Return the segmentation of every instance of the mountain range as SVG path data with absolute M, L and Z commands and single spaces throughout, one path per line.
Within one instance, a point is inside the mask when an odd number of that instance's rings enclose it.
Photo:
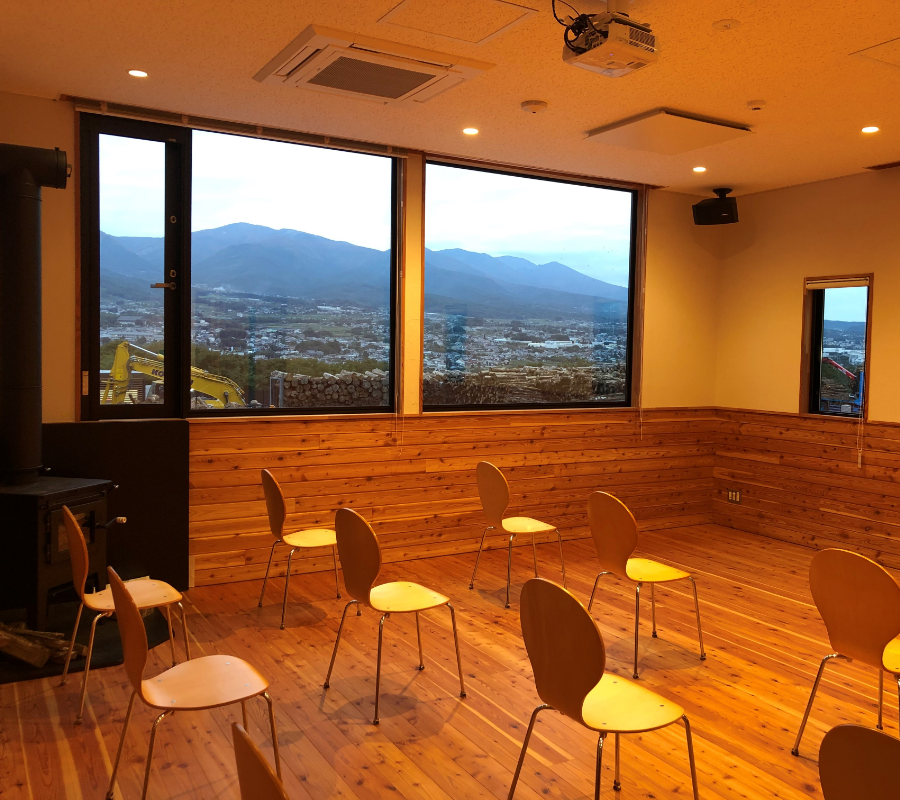
M 278 230 L 245 222 L 192 233 L 192 282 L 195 288 L 222 289 L 256 295 L 278 295 L 308 299 L 325 304 L 353 303 L 370 307 L 386 306 L 390 290 L 389 251 L 380 251 L 289 229 Z M 558 262 L 538 265 L 520 257 L 494 256 L 459 249 L 425 250 L 425 310 L 501 318 L 563 316 L 625 318 L 628 290 L 590 277 Z M 117 237 L 101 232 L 101 293 L 108 298 L 143 300 L 154 296 L 149 284 L 163 279 L 163 239 L 150 237 Z

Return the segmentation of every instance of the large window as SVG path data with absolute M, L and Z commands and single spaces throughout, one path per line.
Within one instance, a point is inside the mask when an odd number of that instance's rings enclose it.
M 630 401 L 631 327 L 634 268 L 635 192 L 431 162 L 426 166 L 426 219 L 424 359 L 423 401 L 427 408 L 593 405 L 627 405 Z
M 86 417 L 164 416 L 194 413 L 255 413 L 295 411 L 388 410 L 393 409 L 393 320 L 398 164 L 392 158 L 277 141 L 97 117 L 82 118 L 84 236 L 87 292 L 84 311 L 91 331 L 84 346 Z
M 844 279 L 811 279 L 807 281 L 807 324 L 809 343 L 808 411 L 812 413 L 856 417 L 864 416 L 867 378 L 867 335 L 870 301 L 870 277 Z

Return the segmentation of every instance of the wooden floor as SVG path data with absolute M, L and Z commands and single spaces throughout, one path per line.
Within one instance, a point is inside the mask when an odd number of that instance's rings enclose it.
M 444 609 L 422 615 L 426 670 L 418 673 L 413 617 L 393 617 L 386 622 L 381 725 L 372 726 L 377 615 L 370 610 L 348 619 L 330 691 L 322 688 L 343 604 L 333 596 L 333 575 L 326 572 L 294 578 L 285 632 L 278 629 L 282 580 L 271 581 L 265 607 L 257 609 L 259 580 L 189 591 L 189 623 L 195 654 L 230 653 L 253 662 L 270 678 L 276 705 L 286 786 L 292 798 L 505 798 L 529 716 L 538 701 L 520 633 L 516 601 L 531 564 L 528 548 L 514 552 L 514 605 L 504 610 L 505 552 L 492 550 L 483 556 L 476 591 L 467 590 L 473 557 L 452 556 L 386 565 L 381 579 L 413 579 L 449 594 L 458 611 L 468 698 L 460 701 L 449 616 Z M 712 525 L 641 533 L 640 552 L 692 571 L 698 582 L 708 660 L 700 662 L 689 584 L 657 591 L 659 639 L 650 638 L 649 597 L 643 603 L 640 670 L 642 683 L 681 703 L 693 725 L 701 798 L 802 798 L 820 796 L 816 756 L 824 731 L 844 721 L 875 725 L 877 677 L 873 670 L 839 662 L 826 673 L 798 759 L 789 752 L 819 660 L 829 651 L 824 627 L 811 602 L 806 575 L 813 550 Z M 83 727 L 73 726 L 79 676 L 64 689 L 49 679 L 0 687 L 0 798 L 103 798 L 130 691 L 123 667 L 93 672 Z M 237 798 L 229 725 L 240 716 L 233 710 L 175 714 L 160 726 L 149 796 L 155 798 Z M 539 720 L 516 796 L 523 799 L 591 797 L 596 736 L 548 711 Z M 623 739 L 621 800 L 691 796 L 683 728 L 675 725 L 667 730 Z M 607 578 L 594 611 L 608 647 L 608 670 L 630 677 L 634 604 L 633 588 Z M 130 728 L 120 780 L 121 797 L 139 798 L 152 714 L 138 705 Z M 598 566 L 589 541 L 566 542 L 570 589 L 586 601 Z M 263 701 L 252 710 L 251 733 L 271 758 Z M 560 579 L 556 545 L 538 547 L 542 575 Z M 887 681 L 885 730 L 897 733 L 897 696 Z M 613 796 L 611 748 L 603 767 L 604 796 Z M 151 670 L 164 668 L 168 645 L 151 653 Z

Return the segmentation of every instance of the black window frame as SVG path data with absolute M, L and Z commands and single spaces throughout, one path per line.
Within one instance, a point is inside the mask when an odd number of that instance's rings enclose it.
M 639 188 L 612 185 L 586 177 L 582 179 L 542 174 L 524 169 L 520 170 L 477 164 L 463 163 L 452 159 L 426 156 L 424 168 L 425 176 L 424 186 L 423 231 L 426 223 L 428 195 L 427 182 L 427 166 L 431 164 L 502 175 L 528 178 L 536 180 L 624 192 L 631 195 L 631 211 L 627 323 L 626 335 L 625 384 L 625 398 L 621 401 L 576 401 L 561 403 L 518 403 L 438 405 L 422 402 L 423 412 L 431 413 L 467 411 L 541 410 L 595 408 L 634 408 L 634 391 L 636 295 L 638 280 L 638 238 L 640 227 L 644 221 L 638 219 L 642 213 L 641 192 Z M 427 267 L 423 258 L 422 271 L 423 298 L 427 272 Z M 423 324 L 423 357 L 425 328 Z M 423 244 L 428 235 L 424 231 Z M 425 310 L 422 304 L 423 323 Z M 424 356 L 422 368 L 424 374 Z
M 822 355 L 824 344 L 824 329 L 825 293 L 830 287 L 817 288 L 806 285 L 807 282 L 828 281 L 830 278 L 805 279 L 803 347 L 801 357 L 801 413 L 837 419 L 868 420 L 872 319 L 872 298 L 874 275 L 868 274 L 849 278 L 839 277 L 831 280 L 844 281 L 860 280 L 859 286 L 866 285 L 865 353 L 863 387 L 859 413 L 821 410 L 821 383 Z
M 192 409 L 190 404 L 191 334 L 191 262 L 192 136 L 194 129 L 250 138 L 263 138 L 233 131 L 179 126 L 82 112 L 80 116 L 81 232 L 81 271 L 82 293 L 81 309 L 82 419 L 212 418 L 225 419 L 237 417 L 394 414 L 398 405 L 399 322 L 401 318 L 399 287 L 399 266 L 402 258 L 400 221 L 404 157 L 354 151 L 391 161 L 391 229 L 388 402 L 380 406 L 348 407 L 343 406 L 282 408 Z M 166 346 L 166 396 L 163 404 L 105 405 L 100 403 L 100 366 L 99 143 L 100 133 L 166 142 L 166 218 L 175 217 L 171 242 L 167 232 L 165 247 L 165 273 L 168 277 L 174 269 L 176 276 L 176 289 L 159 290 L 166 292 L 164 335 Z M 320 145 L 276 139 L 291 145 L 313 147 Z M 159 282 L 169 282 L 171 277 L 161 278 Z

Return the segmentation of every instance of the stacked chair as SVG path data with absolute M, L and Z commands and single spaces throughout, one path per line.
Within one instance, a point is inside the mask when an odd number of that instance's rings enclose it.
M 307 529 L 285 534 L 285 527 L 288 511 L 288 505 L 280 485 L 269 470 L 262 470 L 262 480 L 270 528 L 275 540 L 272 546 L 258 606 L 262 607 L 269 574 L 276 548 L 280 543 L 290 548 L 286 573 L 282 613 L 280 628 L 285 629 L 285 615 L 293 554 L 299 549 L 307 549 L 331 546 L 333 560 L 337 598 L 341 599 L 337 560 L 335 530 L 324 528 Z
M 512 544 L 517 534 L 531 534 L 535 577 L 538 576 L 537 556 L 535 536 L 540 533 L 557 533 L 559 544 L 563 582 L 566 586 L 566 576 L 561 534 L 556 526 L 527 517 L 503 517 L 510 503 L 509 486 L 504 475 L 497 467 L 488 462 L 481 462 L 477 465 L 476 474 L 479 494 L 487 523 L 482 536 L 469 588 L 473 589 L 482 550 L 487 532 L 491 530 L 497 530 L 509 535 L 509 544 L 505 608 L 510 608 L 510 595 Z
M 637 523 L 630 511 L 619 499 L 607 493 L 598 491 L 591 495 L 588 502 L 588 521 L 602 570 L 595 580 L 588 606 L 591 610 L 599 581 L 602 576 L 610 574 L 635 584 L 635 621 L 633 678 L 638 679 L 639 626 L 640 620 L 640 591 L 645 583 L 650 585 L 651 593 L 652 637 L 657 639 L 655 596 L 655 585 L 686 579 L 690 581 L 693 591 L 700 650 L 700 660 L 706 659 L 702 633 L 696 583 L 690 573 L 648 559 L 631 557 L 637 545 Z
M 67 506 L 63 506 L 63 517 L 68 539 L 74 587 L 80 599 L 78 610 L 60 685 L 65 685 L 82 613 L 85 607 L 95 613 L 91 625 L 76 722 L 81 724 L 97 624 L 100 619 L 111 617 L 115 611 L 113 594 L 109 586 L 100 592 L 86 593 L 86 583 L 89 572 L 89 555 L 86 542 L 81 527 Z M 174 638 L 172 631 L 171 606 L 177 605 L 180 609 L 186 659 L 190 660 L 189 640 L 181 593 L 165 582 L 147 579 L 130 581 L 124 585 L 139 610 L 158 608 L 165 608 L 169 631 L 173 667 L 176 663 L 176 656 Z

